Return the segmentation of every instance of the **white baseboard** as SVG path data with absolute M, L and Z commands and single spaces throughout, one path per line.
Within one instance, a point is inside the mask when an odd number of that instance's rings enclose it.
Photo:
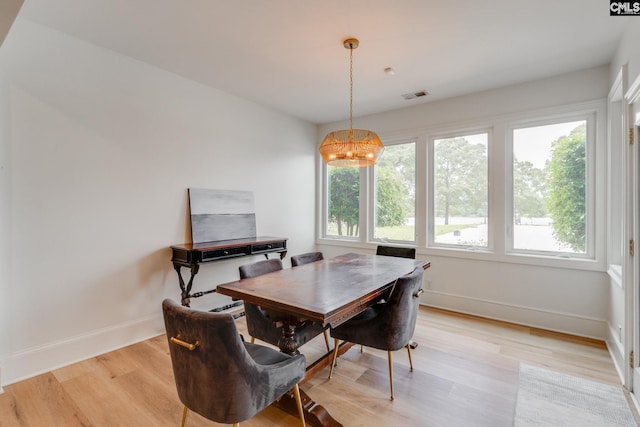
M 619 339 L 617 328 L 612 325 L 608 323 L 606 342 L 610 355 L 613 361 L 614 365 L 622 384 L 626 386 L 624 372 L 625 354 L 623 345 Z
M 512 323 L 563 333 L 602 340 L 606 339 L 607 323 L 604 319 L 598 319 L 584 316 L 541 309 L 470 297 L 430 290 L 425 290 L 425 294 L 421 298 L 421 303 L 425 305 Z
M 93 331 L 89 333 L 10 354 L 0 362 L 2 369 L 1 387 L 74 363 L 136 343 L 164 333 L 164 327 L 162 315 L 158 314 L 114 326 Z

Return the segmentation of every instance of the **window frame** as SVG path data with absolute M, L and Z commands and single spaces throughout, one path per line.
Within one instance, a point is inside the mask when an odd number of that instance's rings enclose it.
M 595 260 L 596 215 L 595 202 L 596 197 L 595 186 L 596 165 L 595 161 L 596 155 L 595 149 L 596 131 L 596 111 L 580 111 L 534 118 L 512 122 L 507 126 L 505 151 L 507 156 L 506 169 L 506 178 L 505 201 L 506 208 L 505 223 L 506 235 L 505 250 L 506 254 L 515 255 L 523 255 L 554 258 Z M 586 180 L 585 184 L 586 212 L 586 248 L 585 253 L 577 253 L 564 251 L 539 250 L 516 248 L 514 246 L 515 229 L 514 206 L 514 132 L 519 129 L 573 122 L 574 121 L 585 121 L 587 134 L 586 147 Z
M 592 100 L 539 108 L 511 113 L 497 114 L 486 117 L 455 120 L 455 116 L 445 124 L 436 124 L 423 127 L 415 127 L 378 133 L 385 145 L 416 140 L 416 245 L 403 244 L 416 247 L 418 256 L 452 258 L 606 272 L 607 263 L 606 208 L 607 186 L 607 98 L 599 98 Z M 588 185 L 593 199 L 594 211 L 589 213 L 592 220 L 589 242 L 595 246 L 590 257 L 567 257 L 538 253 L 516 252 L 508 250 L 509 225 L 512 217 L 511 197 L 506 196 L 513 191 L 506 186 L 512 186 L 511 168 L 512 160 L 507 153 L 509 128 L 554 119 L 561 120 L 592 113 L 595 131 L 591 132 L 595 144 L 590 155 L 592 162 Z M 471 134 L 490 130 L 488 153 L 489 204 L 488 209 L 488 248 L 447 247 L 429 244 L 434 230 L 428 225 L 432 223 L 432 192 L 430 188 L 433 174 L 430 148 L 432 139 L 454 134 Z M 360 202 L 360 239 L 350 240 L 325 235 L 327 206 L 327 195 L 326 190 L 327 166 L 316 152 L 317 170 L 317 199 L 318 206 L 316 243 L 337 248 L 373 251 L 380 242 L 371 240 L 373 223 L 370 198 L 371 168 L 362 168 Z
M 476 128 L 467 128 L 463 130 L 451 130 L 444 132 L 430 134 L 428 140 L 428 159 L 427 198 L 429 205 L 426 221 L 428 230 L 427 237 L 427 246 L 431 248 L 440 248 L 467 251 L 493 253 L 493 247 L 492 225 L 491 186 L 491 154 L 493 134 L 493 128 L 484 126 Z M 487 134 L 487 230 L 487 246 L 449 244 L 435 241 L 435 221 L 436 217 L 435 208 L 435 141 L 441 139 L 456 138 L 480 134 Z
M 384 239 L 375 237 L 375 221 L 377 208 L 376 191 L 377 193 L 376 178 L 376 170 L 377 164 L 372 167 L 368 168 L 367 180 L 368 182 L 368 204 L 367 212 L 370 219 L 371 225 L 368 229 L 367 238 L 367 242 L 378 243 L 389 243 L 408 246 L 416 246 L 418 241 L 418 235 L 417 218 L 414 219 L 414 237 L 413 241 Z M 416 217 L 418 216 L 418 168 L 420 163 L 418 160 L 418 138 L 406 138 L 389 141 L 385 143 L 385 147 L 389 147 L 398 145 L 414 143 L 414 159 L 415 165 L 414 184 L 415 188 L 414 199 L 414 212 Z

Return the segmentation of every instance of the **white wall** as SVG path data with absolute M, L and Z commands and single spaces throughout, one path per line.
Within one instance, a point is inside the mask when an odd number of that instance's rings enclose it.
M 9 113 L 8 92 L 6 82 L 0 71 L 0 361 L 6 353 L 5 348 L 7 337 L 8 328 L 4 326 L 10 324 L 10 319 L 8 315 L 10 304 L 8 297 L 8 292 L 10 273 L 10 265 L 9 258 L 11 253 L 10 248 L 10 229 L 9 225 L 10 221 L 11 204 L 10 191 L 10 150 Z M 0 379 L 2 378 L 1 363 L 0 364 Z M 2 392 L 2 384 L 0 381 L 0 392 Z
M 640 40 L 640 21 L 636 18 L 632 18 L 629 22 L 622 37 L 610 68 L 610 83 L 613 83 L 622 65 L 628 64 L 628 80 L 629 84 L 633 83 L 640 74 L 640 49 L 638 49 L 638 40 Z
M 624 347 L 624 338 L 627 332 L 625 328 L 625 309 L 630 305 L 625 303 L 625 291 L 613 277 L 609 282 L 609 297 L 610 305 L 607 318 L 608 328 L 607 342 L 617 369 L 621 374 L 624 370 L 624 365 L 628 351 Z M 631 19 L 628 24 L 623 35 L 610 67 L 609 83 L 612 88 L 621 71 L 622 67 L 626 65 L 626 81 L 621 83 L 623 92 L 640 77 L 640 50 L 637 46 L 637 42 L 640 38 L 640 19 Z
M 258 234 L 288 237 L 289 255 L 313 249 L 316 131 L 315 126 L 79 40 L 18 18 L 0 50 L 0 74 L 8 82 L 0 103 L 0 124 L 8 124 L 9 132 L 0 132 L 3 158 L 1 173 L 2 229 L 11 231 L 1 247 L 0 258 L 11 260 L 2 268 L 2 385 L 163 332 L 160 304 L 164 297 L 180 298 L 177 278 L 170 262 L 170 245 L 189 241 L 187 187 L 254 190 Z M 203 265 L 193 290 L 203 290 L 238 277 L 237 266 L 260 258 L 254 257 Z M 194 301 L 194 306 L 207 305 L 205 298 Z
M 448 256 L 445 250 L 418 248 L 419 258 L 431 260 L 432 265 L 425 275 L 427 289 L 422 298 L 423 304 L 579 335 L 604 339 L 607 331 L 608 297 L 608 281 L 603 262 L 599 269 L 584 270 L 509 262 L 505 262 L 505 257 L 496 257 L 492 261 L 489 256 Z M 451 124 L 462 126 L 481 123 L 494 117 L 501 117 L 532 110 L 547 109 L 564 105 L 605 99 L 608 93 L 608 66 L 595 68 L 532 82 L 420 105 L 395 111 L 354 119 L 354 127 L 372 129 L 382 135 L 398 135 L 416 130 L 415 134 Z M 323 239 L 318 248 L 328 253 L 350 250 L 374 252 L 375 244 L 361 245 L 349 248 L 333 246 Z M 331 130 L 346 125 L 342 122 L 319 126 L 319 138 Z M 599 168 L 598 180 L 602 186 L 607 175 Z M 601 214 L 598 221 L 605 222 Z M 494 175 L 505 172 L 494 171 Z

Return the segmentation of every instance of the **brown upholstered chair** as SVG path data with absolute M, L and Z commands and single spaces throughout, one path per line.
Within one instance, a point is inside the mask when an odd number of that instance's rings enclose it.
M 277 327 L 269 316 L 266 310 L 257 305 L 245 302 L 244 307 L 248 332 L 251 337 L 251 342 L 254 343 L 256 338 L 260 340 L 276 346 L 283 333 L 283 327 Z M 241 279 L 250 278 L 284 269 L 280 259 L 268 259 L 240 266 L 239 271 Z M 296 347 L 299 347 L 320 334 L 324 332 L 325 328 L 319 323 L 308 322 L 301 325 L 296 328 L 295 337 Z M 330 351 L 327 343 L 327 351 Z
M 338 351 L 338 341 L 342 340 L 382 350 L 386 350 L 388 354 L 389 375 L 391 399 L 394 400 L 393 385 L 393 377 L 392 352 L 406 347 L 408 352 L 411 372 L 413 368 L 409 343 L 414 332 L 418 312 L 419 296 L 422 292 L 421 286 L 424 274 L 422 267 L 417 267 L 413 272 L 397 279 L 387 302 L 376 304 L 359 315 L 336 327 L 331 329 L 331 335 L 334 339 L 334 353 L 329 380 L 332 376 Z
M 292 268 L 302 265 L 311 263 L 313 262 L 320 261 L 324 259 L 322 252 L 311 252 L 307 253 L 291 256 L 291 262 Z M 327 351 L 328 353 L 330 350 L 329 341 L 327 331 L 325 327 L 323 334 Z
M 298 385 L 305 374 L 305 359 L 303 355 L 290 356 L 268 347 L 243 342 L 232 315 L 223 313 L 213 313 L 184 307 L 169 299 L 165 299 L 162 304 L 165 325 L 178 396 L 184 406 L 182 422 L 184 426 L 189 409 L 214 422 L 237 425 L 241 422 L 250 418 L 290 390 L 294 392 L 302 425 L 305 425 Z
M 291 256 L 291 263 L 292 267 L 295 267 L 301 265 L 307 264 L 313 262 L 320 261 L 324 259 L 322 252 L 308 252 L 310 253 L 298 254 L 300 255 Z

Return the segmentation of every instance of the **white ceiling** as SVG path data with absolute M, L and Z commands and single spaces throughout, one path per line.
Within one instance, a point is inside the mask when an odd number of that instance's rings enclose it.
M 608 1 L 598 0 L 308 0 L 26 0 L 18 17 L 36 22 L 210 86 L 271 107 L 315 123 L 323 123 L 348 118 L 349 98 L 349 53 L 342 45 L 343 38 L 352 37 L 360 38 L 360 47 L 354 51 L 354 116 L 358 116 L 546 77 L 609 63 L 629 17 L 609 17 Z M 421 90 L 429 91 L 429 96 L 406 101 L 400 95 Z M 387 67 L 393 67 L 397 74 L 388 77 L 383 71 Z

